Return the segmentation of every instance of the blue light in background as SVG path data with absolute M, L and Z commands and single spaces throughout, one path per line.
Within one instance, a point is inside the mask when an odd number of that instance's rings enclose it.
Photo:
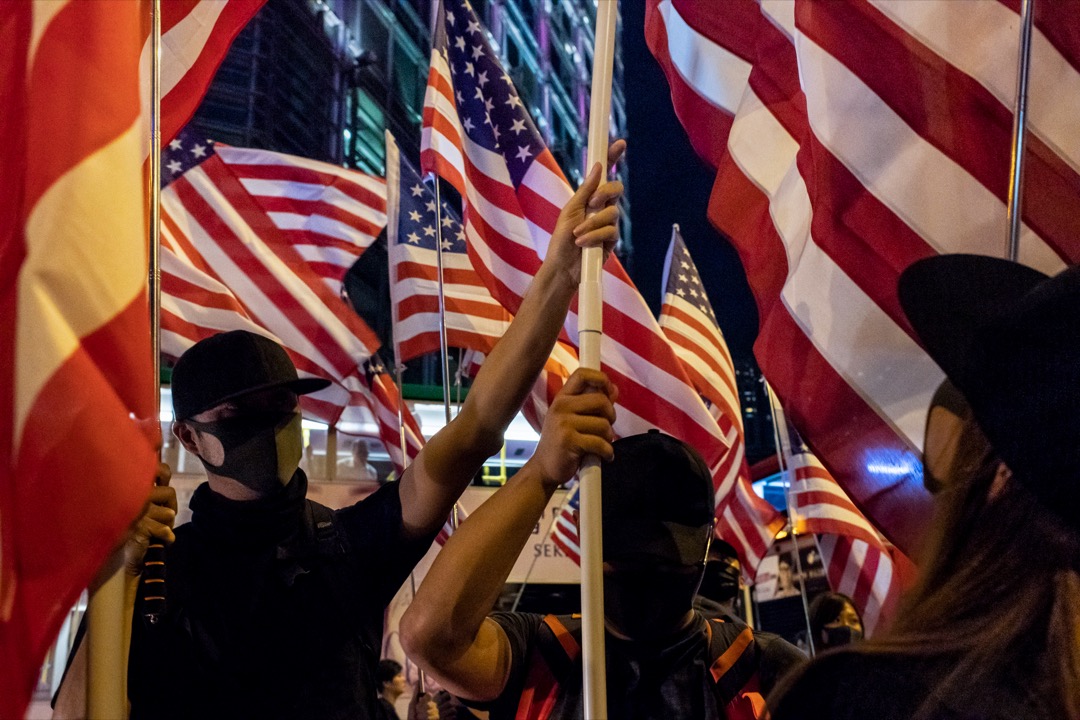
M 864 456 L 865 460 L 865 469 L 870 475 L 880 478 L 890 484 L 894 484 L 902 478 L 910 478 L 922 485 L 922 464 L 918 455 L 908 450 L 898 450 L 890 448 L 881 448 L 867 451 Z

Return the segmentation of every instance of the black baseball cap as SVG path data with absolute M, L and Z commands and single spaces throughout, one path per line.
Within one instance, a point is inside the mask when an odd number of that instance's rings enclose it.
M 604 561 L 631 560 L 689 565 L 703 561 L 712 531 L 715 511 L 713 481 L 707 465 L 696 450 L 680 440 L 655 430 L 643 434 L 622 438 L 613 443 L 614 459 L 602 465 L 602 506 Z
M 1026 484 L 1043 503 L 1075 526 L 1080 528 L 1080 267 L 1074 266 L 1051 278 L 1029 267 L 993 257 L 953 254 L 917 261 L 901 274 L 898 290 L 901 306 L 925 348 L 970 405 L 973 416 L 995 450 L 1018 480 Z
M 248 393 L 278 387 L 286 387 L 299 395 L 314 392 L 329 386 L 330 381 L 320 378 L 299 378 L 295 367 L 285 350 L 276 341 L 244 330 L 236 330 L 215 335 L 198 342 L 182 354 L 173 368 L 171 384 L 174 413 L 177 420 L 185 420 L 226 401 Z

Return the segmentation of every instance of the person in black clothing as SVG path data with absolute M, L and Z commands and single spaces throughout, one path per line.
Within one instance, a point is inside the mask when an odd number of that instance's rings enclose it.
M 308 478 L 298 467 L 302 445 L 298 396 L 327 386 L 323 379 L 300 379 L 284 350 L 272 340 L 239 330 L 199 341 L 178 360 L 173 371 L 174 435 L 204 464 L 208 479 L 191 498 L 192 521 L 178 529 L 167 553 L 167 609 L 156 623 L 144 622 L 142 597 L 134 609 L 129 670 L 131 718 L 370 718 L 376 711 L 376 671 L 386 605 L 431 544 L 455 502 L 487 458 L 500 449 L 504 433 L 548 357 L 577 286 L 582 246 L 599 245 L 609 254 L 616 242 L 620 182 L 606 182 L 599 164 L 561 211 L 545 257 L 510 327 L 485 361 L 458 416 L 432 437 L 398 482 L 388 483 L 355 505 L 335 512 L 305 499 Z M 172 540 L 175 496 L 168 509 L 150 508 L 154 520 L 127 543 L 136 569 L 149 536 Z M 625 149 L 621 140 L 612 146 L 609 158 L 614 163 Z
M 936 495 L 937 512 L 922 560 L 919 584 L 903 602 L 895 624 L 884 637 L 824 654 L 771 700 L 774 720 L 872 718 L 879 720 L 962 718 L 989 720 L 1080 717 L 1080 374 L 1080 268 L 1074 267 L 1050 278 L 1019 264 L 982 256 L 948 255 L 917 262 L 900 277 L 900 304 L 924 346 L 948 376 L 931 402 L 924 445 L 924 481 Z
M 851 599 L 842 593 L 827 591 L 815 596 L 808 609 L 810 631 L 812 632 L 815 653 L 861 641 L 863 637 L 863 627 L 861 618 Z
M 727 623 L 710 621 L 692 609 L 713 528 L 714 499 L 711 474 L 698 453 L 677 439 L 654 431 L 611 442 L 616 390 L 603 373 L 578 369 L 549 408 L 534 456 L 507 484 L 478 508 L 443 547 L 401 622 L 401 640 L 408 654 L 443 686 L 489 714 L 491 720 L 516 717 L 572 719 L 583 717 L 582 661 L 576 637 L 576 617 L 515 613 L 489 614 L 508 573 L 556 487 L 573 476 L 583 455 L 603 457 L 602 467 L 604 583 L 608 716 L 625 720 L 683 718 L 720 720 L 729 701 L 712 676 L 718 643 L 729 650 L 728 640 L 741 632 Z
M 394 706 L 395 701 L 405 692 L 405 679 L 402 665 L 391 659 L 381 659 L 376 670 L 376 679 L 379 696 L 378 708 L 380 712 L 375 720 L 398 720 L 398 715 Z
M 746 628 L 746 623 L 734 613 L 733 608 L 740 593 L 741 565 L 735 550 L 730 544 L 714 537 L 709 548 L 704 574 L 693 607 L 706 618 L 719 618 L 740 628 Z M 789 672 L 806 662 L 807 656 L 797 647 L 777 634 L 764 631 L 753 630 L 761 694 L 767 695 L 773 690 L 777 682 Z

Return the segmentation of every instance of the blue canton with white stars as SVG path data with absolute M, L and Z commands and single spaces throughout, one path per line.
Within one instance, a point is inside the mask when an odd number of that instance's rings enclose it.
M 436 205 L 433 192 L 421 179 L 418 173 L 405 159 L 401 157 L 400 164 L 399 216 L 397 240 L 399 244 L 419 247 L 434 251 L 439 234 L 437 230 L 439 220 L 436 215 Z M 442 238 L 442 251 L 447 252 L 466 253 L 465 232 L 459 220 L 447 203 L 443 201 L 441 222 Z
M 693 262 L 681 236 L 676 235 L 665 292 L 679 297 L 689 303 L 694 305 L 711 320 L 714 325 L 718 325 L 715 315 L 706 294 L 696 267 Z
M 452 75 L 456 104 L 464 131 L 472 141 L 488 150 L 501 154 L 509 170 L 514 187 L 518 187 L 532 162 L 546 147 L 510 77 L 504 70 L 468 0 L 444 0 L 444 22 L 436 39 L 436 46 L 446 58 Z
M 165 187 L 189 170 L 214 155 L 214 141 L 205 138 L 185 128 L 172 141 L 162 148 L 161 155 L 161 187 Z

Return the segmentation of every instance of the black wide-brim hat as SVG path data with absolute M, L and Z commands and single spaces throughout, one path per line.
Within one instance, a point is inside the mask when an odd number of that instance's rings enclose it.
M 944 255 L 915 262 L 899 277 L 899 302 L 925 348 L 970 404 L 975 419 L 1000 457 L 1018 479 L 1026 484 L 1042 502 L 1080 528 L 1080 267 L 1072 267 L 1051 278 L 1031 268 L 997 258 L 969 255 Z
M 174 413 L 177 420 L 184 420 L 227 401 L 249 393 L 284 386 L 299 395 L 318 391 L 330 385 L 328 380 L 320 378 L 299 378 L 295 366 L 284 349 L 275 341 L 248 331 L 236 330 L 215 335 L 200 341 L 183 353 L 173 368 L 171 384 Z

